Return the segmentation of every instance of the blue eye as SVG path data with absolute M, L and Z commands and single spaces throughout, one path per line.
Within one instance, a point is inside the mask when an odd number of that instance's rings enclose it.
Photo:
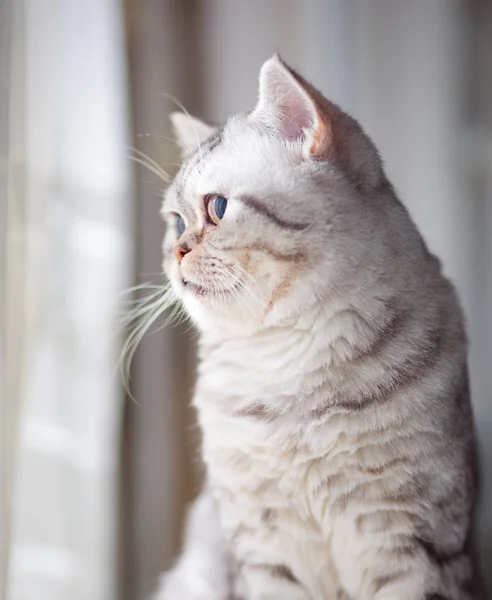
M 179 238 L 182 235 L 186 228 L 186 225 L 181 215 L 177 214 L 176 215 L 176 228 L 178 236 Z
M 223 217 L 226 211 L 228 201 L 226 198 L 219 195 L 213 194 L 208 197 L 208 203 L 207 208 L 208 214 L 211 220 L 214 224 L 218 224 Z

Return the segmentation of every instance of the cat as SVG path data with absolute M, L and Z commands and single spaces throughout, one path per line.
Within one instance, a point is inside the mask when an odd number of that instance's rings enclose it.
M 275 55 L 260 70 L 258 104 L 251 113 L 233 116 L 220 128 L 179 112 L 171 117 L 183 154 L 183 165 L 165 195 L 162 212 L 167 225 L 163 248 L 163 266 L 173 290 L 200 331 L 198 379 L 193 401 L 202 431 L 206 482 L 190 511 L 182 556 L 161 581 L 156 600 L 476 600 L 484 595 L 473 548 L 473 516 L 476 492 L 475 440 L 467 374 L 467 343 L 463 316 L 452 284 L 443 276 L 439 260 L 431 254 L 385 174 L 379 153 L 360 125 Z

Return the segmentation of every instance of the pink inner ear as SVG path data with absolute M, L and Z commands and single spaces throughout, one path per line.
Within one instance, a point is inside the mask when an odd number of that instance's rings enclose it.
M 298 96 L 289 99 L 280 103 L 278 107 L 282 134 L 289 140 L 294 140 L 300 137 L 306 129 L 311 129 L 314 125 L 313 113 L 306 105 L 305 101 L 302 97 Z
M 305 135 L 308 137 L 315 136 L 321 123 L 316 104 L 309 92 L 304 86 L 304 82 L 293 73 L 279 58 L 275 56 L 265 62 L 260 72 L 259 101 L 253 114 L 257 117 L 276 127 L 283 137 L 290 141 L 299 139 Z

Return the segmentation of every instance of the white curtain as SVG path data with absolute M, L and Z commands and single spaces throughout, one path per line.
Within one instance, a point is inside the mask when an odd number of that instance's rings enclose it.
M 11 45 L 12 7 L 10 0 L 1 0 L 0 5 L 0 598 L 3 600 L 6 588 L 7 571 L 10 531 L 13 455 L 13 445 L 16 413 L 13 398 L 13 383 L 15 379 L 12 362 L 13 349 L 10 343 L 11 351 L 7 356 L 7 343 L 10 338 L 11 326 L 7 332 L 7 308 L 10 303 L 10 297 L 7 293 L 6 283 L 8 270 L 7 263 L 7 225 L 8 207 L 7 202 L 9 185 L 8 170 L 9 128 L 11 63 L 12 49 Z
M 2 49 L 10 50 L 7 70 L 2 63 L 1 101 L 8 104 L 8 144 L 3 146 L 8 192 L 2 211 L 0 242 L 3 248 L 3 297 L 0 335 L 10 383 L 1 390 L 2 426 L 1 467 L 2 524 L 8 523 L 6 497 L 10 485 L 13 495 L 12 524 L 10 546 L 7 600 L 108 600 L 115 598 L 118 437 L 122 399 L 117 370 L 119 338 L 115 307 L 118 294 L 129 284 L 131 271 L 130 202 L 126 149 L 127 145 L 125 58 L 120 8 L 118 0 L 15 0 L 0 12 Z M 2 553 L 0 567 L 5 567 L 7 557 Z M 11 32 L 9 45 L 4 34 Z M 4 18 L 12 16 L 10 27 Z

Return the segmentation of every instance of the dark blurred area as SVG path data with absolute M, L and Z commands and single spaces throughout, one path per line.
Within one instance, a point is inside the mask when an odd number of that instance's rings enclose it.
M 220 122 L 233 112 L 251 110 L 256 102 L 258 68 L 275 51 L 360 122 L 380 149 L 388 174 L 426 239 L 457 286 L 468 318 L 472 388 L 480 452 L 482 482 L 479 525 L 483 565 L 492 565 L 492 11 L 489 0 L 135 0 L 0 0 L 0 598 L 7 600 L 136 600 L 150 597 L 160 572 L 170 567 L 178 549 L 186 505 L 200 486 L 199 436 L 189 404 L 195 376 L 194 333 L 187 324 L 146 335 L 133 360 L 130 395 L 125 394 L 117 366 L 123 342 L 119 301 L 125 289 L 145 282 L 160 285 L 162 224 L 158 213 L 166 181 L 128 156 L 152 160 L 172 176 L 180 161 L 167 115 L 183 107 L 205 120 Z

